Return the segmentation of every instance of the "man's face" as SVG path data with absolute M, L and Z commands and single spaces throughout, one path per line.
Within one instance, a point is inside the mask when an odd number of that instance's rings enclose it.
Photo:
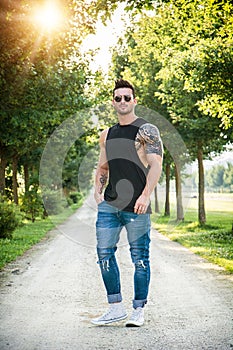
M 112 102 L 115 109 L 117 113 L 121 115 L 125 115 L 130 113 L 133 111 L 136 104 L 136 101 L 133 96 L 132 90 L 129 88 L 120 88 L 116 90 L 115 89 L 113 101 Z

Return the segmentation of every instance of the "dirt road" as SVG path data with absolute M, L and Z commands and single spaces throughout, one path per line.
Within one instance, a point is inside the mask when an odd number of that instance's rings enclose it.
M 96 261 L 94 224 L 96 212 L 91 199 L 64 224 L 49 234 L 48 238 L 31 250 L 15 263 L 9 265 L 5 271 L 1 273 L 1 282 L 0 295 L 1 299 L 0 350 L 90 350 L 94 349 L 139 350 L 198 350 L 202 349 L 215 350 L 225 350 L 233 348 L 232 320 L 233 316 L 233 284 L 231 279 L 218 268 L 206 262 L 178 244 L 170 241 L 152 230 L 151 255 L 152 274 L 149 300 L 145 312 L 145 325 L 140 328 L 126 328 L 123 321 L 112 325 L 96 327 L 90 323 L 91 318 L 103 312 L 107 306 L 105 293 Z M 130 315 L 133 292 L 133 268 L 123 233 L 117 255 L 121 271 L 122 289 L 125 305 Z

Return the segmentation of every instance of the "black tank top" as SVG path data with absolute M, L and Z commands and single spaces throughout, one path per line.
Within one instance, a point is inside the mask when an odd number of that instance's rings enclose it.
M 107 202 L 120 210 L 132 212 L 134 211 L 134 206 L 137 199 L 141 194 L 146 184 L 146 178 L 149 169 L 144 166 L 137 153 L 135 146 L 135 139 L 141 125 L 148 123 L 143 118 L 137 118 L 132 124 L 124 125 L 117 124 L 109 128 L 106 140 L 106 152 L 109 168 L 109 182 L 105 191 L 104 197 Z M 151 207 L 149 206 L 146 213 L 151 213 Z

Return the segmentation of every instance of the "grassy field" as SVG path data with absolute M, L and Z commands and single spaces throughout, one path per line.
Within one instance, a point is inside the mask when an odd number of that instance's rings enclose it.
M 185 209 L 185 218 L 184 222 L 177 223 L 175 220 L 175 213 L 173 210 L 170 218 L 165 217 L 161 214 L 152 214 L 153 227 L 163 234 L 187 247 L 195 253 L 220 266 L 226 269 L 226 271 L 232 274 L 233 272 L 233 232 L 232 228 L 233 222 L 233 194 L 206 194 L 206 201 L 205 199 L 207 223 L 203 226 L 199 226 L 197 214 L 198 200 L 197 198 L 191 198 L 187 201 L 188 205 Z

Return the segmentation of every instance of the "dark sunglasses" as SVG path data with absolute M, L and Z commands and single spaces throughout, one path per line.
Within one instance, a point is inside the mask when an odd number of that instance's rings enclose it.
M 114 98 L 115 102 L 119 103 L 119 101 L 120 103 L 123 97 L 124 97 L 125 102 L 127 102 L 131 101 L 131 96 L 129 95 L 125 95 L 121 96 L 115 96 Z

